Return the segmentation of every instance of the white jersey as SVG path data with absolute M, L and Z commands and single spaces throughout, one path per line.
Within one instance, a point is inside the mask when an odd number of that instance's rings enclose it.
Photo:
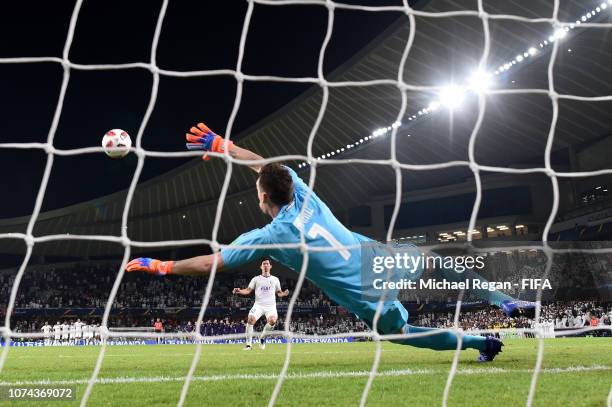
M 69 327 L 67 324 L 63 324 L 62 327 L 62 336 L 68 339 Z
M 56 323 L 53 327 L 54 334 L 56 339 L 59 339 L 61 331 L 61 325 L 57 324 Z
M 264 307 L 276 307 L 276 292 L 281 290 L 281 285 L 279 279 L 274 276 L 264 277 L 263 275 L 259 275 L 251 279 L 248 287 L 255 291 L 255 304 Z
M 83 323 L 78 321 L 74 323 L 75 327 L 75 330 L 77 338 L 78 337 L 80 337 L 82 333 L 82 329 Z
M 51 326 L 47 324 L 42 327 L 42 332 L 44 333 L 44 337 L 48 338 L 50 336 L 51 330 Z

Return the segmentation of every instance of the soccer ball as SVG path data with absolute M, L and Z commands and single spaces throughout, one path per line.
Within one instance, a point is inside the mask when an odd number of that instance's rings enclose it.
M 132 144 L 131 138 L 127 132 L 121 129 L 112 129 L 107 132 L 104 136 L 102 140 L 102 146 L 107 156 L 114 158 L 121 158 L 128 154 Z

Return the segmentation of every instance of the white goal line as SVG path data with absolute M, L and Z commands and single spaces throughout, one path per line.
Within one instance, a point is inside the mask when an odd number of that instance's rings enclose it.
M 286 380 L 302 380 L 328 378 L 333 379 L 369 377 L 370 371 L 337 371 L 291 372 L 286 375 Z M 124 377 L 108 377 L 96 379 L 96 384 L 123 384 L 177 382 L 185 381 L 186 377 L 159 376 L 151 377 Z M 199 382 L 216 381 L 257 380 L 278 380 L 279 374 L 239 374 L 213 375 L 194 375 L 190 380 Z M 64 380 L 44 379 L 42 380 L 30 380 L 0 381 L 0 386 L 34 386 L 57 385 L 80 385 L 88 383 L 89 379 L 76 379 Z M 533 369 L 528 369 L 494 368 L 461 368 L 457 370 L 457 375 L 481 375 L 519 373 L 533 373 Z M 378 372 L 378 377 L 401 377 L 405 376 L 447 374 L 446 370 L 426 369 L 391 369 Z M 612 366 L 600 365 L 593 365 L 589 366 L 575 366 L 551 368 L 543 368 L 541 372 L 547 374 L 560 374 L 612 370 Z

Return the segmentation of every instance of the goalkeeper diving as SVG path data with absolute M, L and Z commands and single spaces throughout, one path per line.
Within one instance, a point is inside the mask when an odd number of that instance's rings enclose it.
M 141 271 L 157 275 L 185 275 L 204 276 L 211 272 L 215 261 L 218 270 L 233 269 L 267 256 L 299 273 L 304 260 L 304 253 L 298 248 L 274 248 L 274 244 L 299 244 L 301 232 L 309 248 L 338 248 L 334 251 L 308 251 L 306 277 L 318 286 L 329 298 L 353 313 L 369 326 L 373 327 L 378 301 L 363 295 L 366 288 L 362 281 L 360 244 L 374 243 L 373 240 L 349 230 L 336 218 L 327 206 L 304 182 L 291 168 L 275 163 L 263 165 L 250 165 L 252 169 L 258 173 L 256 187 L 260 210 L 273 219 L 268 225 L 243 234 L 219 252 L 177 261 L 165 261 L 149 258 L 137 258 L 129 262 L 126 267 L 127 272 Z M 383 303 L 376 329 L 379 334 L 409 334 L 429 332 L 428 336 L 400 338 L 392 342 L 437 350 L 453 350 L 457 348 L 458 339 L 455 333 L 436 328 L 417 327 L 408 324 L 408 312 L 398 300 L 390 300 Z M 216 134 L 202 122 L 190 129 L 186 136 L 188 149 L 205 151 L 204 159 L 208 159 L 207 152 L 226 153 L 236 159 L 247 161 L 264 160 L 258 154 L 240 147 Z M 500 291 L 476 290 L 476 294 L 500 308 L 510 316 L 529 312 L 535 307 L 533 303 L 518 301 Z M 491 336 L 462 335 L 462 349 L 471 348 L 480 351 L 479 361 L 492 361 L 501 350 L 502 342 Z M 267 248 L 240 249 L 235 246 L 258 246 L 264 244 Z M 307 207 L 303 208 L 308 193 Z

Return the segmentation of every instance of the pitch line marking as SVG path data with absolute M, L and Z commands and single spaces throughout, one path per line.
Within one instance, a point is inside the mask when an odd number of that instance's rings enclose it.
M 308 373 L 289 373 L 286 378 L 292 380 L 324 378 L 336 378 L 369 377 L 370 371 L 350 371 L 344 372 L 320 371 Z M 130 377 L 100 378 L 96 380 L 96 384 L 158 383 L 165 382 L 177 382 L 184 381 L 185 377 L 157 376 L 159 377 Z M 228 375 L 194 376 L 192 380 L 204 382 L 240 380 L 276 380 L 279 376 L 275 374 L 236 374 Z M 19 385 L 24 386 L 47 385 L 72 385 L 87 384 L 89 379 L 76 379 L 72 380 L 49 380 L 27 381 L 0 381 L 0 386 L 10 386 Z M 468 368 L 458 369 L 457 374 L 463 375 L 486 374 L 525 373 L 533 373 L 533 369 L 506 369 L 493 367 L 484 369 Z M 555 374 L 592 371 L 603 371 L 612 370 L 612 366 L 595 365 L 591 366 L 574 366 L 563 368 L 550 368 L 542 369 L 541 372 L 547 374 Z M 446 373 L 445 371 L 428 369 L 403 369 L 401 370 L 390 370 L 379 372 L 376 376 L 389 377 L 395 377 L 415 375 L 436 374 Z

